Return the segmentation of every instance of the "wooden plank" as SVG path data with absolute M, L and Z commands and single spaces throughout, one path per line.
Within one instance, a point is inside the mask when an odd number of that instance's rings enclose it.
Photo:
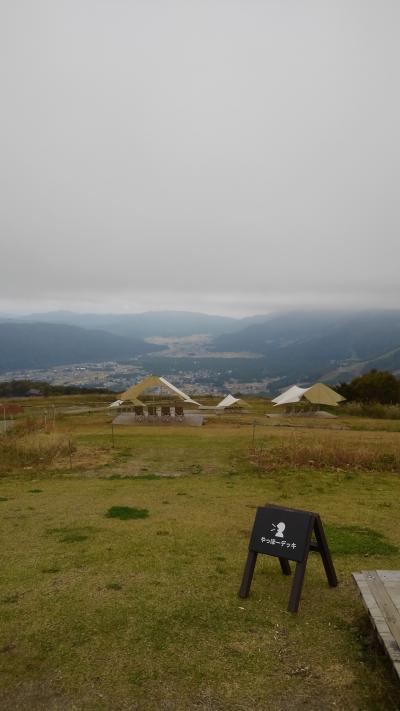
M 400 571 L 394 571 L 376 570 L 377 574 L 378 574 L 382 581 L 399 582 L 400 582 Z
M 400 647 L 400 617 L 399 612 L 393 603 L 389 594 L 377 572 L 373 571 L 370 574 L 369 586 L 374 596 L 379 608 L 383 611 L 386 622 L 398 646 Z
M 363 571 L 359 573 L 353 573 L 353 577 L 359 589 L 363 603 L 367 610 L 377 634 L 385 649 L 392 663 L 397 674 L 400 679 L 400 610 L 397 602 L 400 590 L 400 571 Z

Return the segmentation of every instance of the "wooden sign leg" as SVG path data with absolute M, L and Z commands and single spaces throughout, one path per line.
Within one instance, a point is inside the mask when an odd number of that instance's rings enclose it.
M 325 535 L 322 523 L 320 517 L 316 515 L 314 525 L 314 531 L 320 553 L 329 584 L 332 587 L 336 587 L 338 583 L 337 577 Z
M 294 613 L 298 611 L 303 584 L 310 547 L 312 533 L 315 523 L 315 516 L 313 515 L 310 519 L 308 528 L 306 550 L 303 560 L 301 562 L 297 562 L 288 606 L 288 611 Z
M 291 570 L 289 561 L 287 559 L 283 558 L 280 557 L 279 560 L 281 568 L 283 575 L 291 575 Z
M 306 568 L 307 560 L 307 556 L 301 563 L 297 563 L 294 576 L 293 583 L 288 606 L 288 611 L 294 613 L 298 611 L 300 600 L 304 579 Z
M 239 592 L 239 597 L 243 598 L 247 598 L 249 594 L 255 566 L 257 558 L 257 553 L 253 551 L 249 551 L 248 554 L 243 575 L 242 581 Z

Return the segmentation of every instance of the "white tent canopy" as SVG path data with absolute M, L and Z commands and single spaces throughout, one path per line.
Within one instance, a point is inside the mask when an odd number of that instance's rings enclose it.
M 271 401 L 276 405 L 280 405 L 298 403 L 301 399 L 304 394 L 307 390 L 306 388 L 302 388 L 296 385 L 294 385 L 287 390 L 283 393 Z
M 115 401 L 108 406 L 110 408 L 116 408 L 120 407 L 123 403 L 123 400 L 119 400 L 119 399 Z
M 182 391 L 168 381 L 164 378 L 160 376 L 159 378 L 160 382 L 166 386 L 169 390 L 171 390 L 179 396 L 185 402 L 190 404 L 199 405 L 199 403 L 195 401 Z
M 306 401 L 311 404 L 320 405 L 336 406 L 346 399 L 334 391 L 334 390 L 323 383 L 317 383 L 307 388 L 302 388 L 296 385 L 293 386 L 277 397 L 272 400 L 275 406 L 298 403 L 302 401 Z
M 231 407 L 240 403 L 240 405 L 244 406 L 247 404 L 240 398 L 235 398 L 233 395 L 229 394 L 216 406 L 216 409 L 223 409 Z

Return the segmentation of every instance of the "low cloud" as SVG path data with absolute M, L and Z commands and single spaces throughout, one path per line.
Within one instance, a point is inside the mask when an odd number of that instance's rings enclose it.
M 4 311 L 64 308 L 93 311 L 133 311 L 168 308 L 244 314 L 296 307 L 395 307 L 399 296 L 400 223 L 398 126 L 400 122 L 400 100 L 393 84 L 393 68 L 400 62 L 400 48 L 396 31 L 400 20 L 399 3 L 316 4 L 305 13 L 303 3 L 218 2 L 80 3 L 35 3 L 6 1 L 0 36 L 5 71 L 1 81 L 2 117 L 0 182 L 1 188 L 0 226 L 3 242 L 0 265 L 0 309 Z

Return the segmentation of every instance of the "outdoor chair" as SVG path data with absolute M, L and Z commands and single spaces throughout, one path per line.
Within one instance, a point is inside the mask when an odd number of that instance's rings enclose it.
M 168 406 L 162 406 L 161 409 L 161 420 L 162 422 L 166 422 L 170 421 L 171 417 L 171 408 Z
M 184 418 L 184 411 L 182 406 L 176 406 L 175 409 L 175 419 L 180 422 L 183 422 Z
M 135 406 L 134 408 L 135 420 L 140 421 L 138 422 L 143 422 L 145 418 L 143 406 Z
M 157 410 L 156 406 L 152 405 L 149 405 L 148 408 L 148 416 L 147 418 L 148 422 L 155 422 L 157 419 Z

